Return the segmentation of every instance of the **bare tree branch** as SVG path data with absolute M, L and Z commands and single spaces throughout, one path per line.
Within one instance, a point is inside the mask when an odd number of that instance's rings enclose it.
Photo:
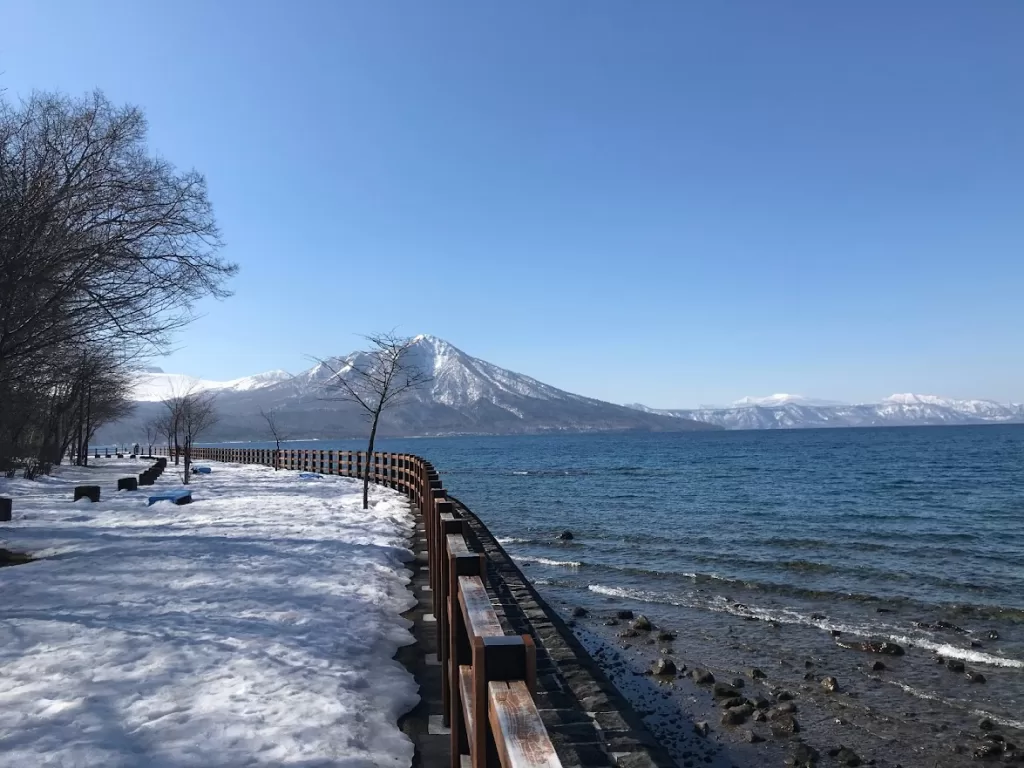
M 399 336 L 392 331 L 363 336 L 369 347 L 364 351 L 353 354 L 336 367 L 327 361 L 319 361 L 331 374 L 322 385 L 325 395 L 322 399 L 354 403 L 362 410 L 370 425 L 367 456 L 372 455 L 379 421 L 383 411 L 401 403 L 416 390 L 431 380 L 431 376 L 413 361 L 415 339 Z M 363 508 L 368 509 L 369 459 L 365 468 L 363 488 Z

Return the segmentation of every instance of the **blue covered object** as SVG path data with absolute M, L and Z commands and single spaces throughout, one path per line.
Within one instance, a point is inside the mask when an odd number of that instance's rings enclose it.
M 160 501 L 170 501 L 177 505 L 182 505 L 192 503 L 192 496 L 190 491 L 184 490 L 172 490 L 153 495 L 148 497 L 148 506 L 152 505 Z
M 191 470 L 193 474 L 209 474 L 213 471 L 210 467 L 201 466 L 193 466 Z
M 299 474 L 299 477 L 303 479 L 322 479 L 322 475 L 315 473 L 304 472 Z

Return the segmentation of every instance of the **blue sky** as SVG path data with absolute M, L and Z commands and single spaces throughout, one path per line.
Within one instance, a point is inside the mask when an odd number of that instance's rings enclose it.
M 606 399 L 679 407 L 784 391 L 862 402 L 903 391 L 1024 401 L 1024 4 L 1018 0 L 824 3 L 816 1 L 514 2 L 16 2 L 0 0 L 0 86 L 13 98 L 39 88 L 79 93 L 99 87 L 114 100 L 143 106 L 151 122 L 151 146 L 177 164 L 205 172 L 230 257 L 242 266 L 231 300 L 207 303 L 163 368 L 212 379 L 308 366 L 307 356 L 347 352 L 359 345 L 355 334 L 390 328 L 442 336 L 469 353 L 570 390 Z

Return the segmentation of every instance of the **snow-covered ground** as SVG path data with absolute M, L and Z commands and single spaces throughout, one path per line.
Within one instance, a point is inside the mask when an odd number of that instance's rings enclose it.
M 297 474 L 260 467 L 210 463 L 213 473 L 194 479 L 194 504 L 178 507 L 165 501 L 146 507 L 147 490 L 116 493 L 116 478 L 141 472 L 144 461 L 100 460 L 95 468 L 65 468 L 39 482 L 0 479 L 0 494 L 14 497 L 14 522 L 0 524 L 0 546 L 42 558 L 30 564 L 0 568 L 0 766 L 80 766 L 176 768 L 180 766 L 409 766 L 414 748 L 395 723 L 418 702 L 415 680 L 393 657 L 398 647 L 413 642 L 409 623 L 398 614 L 413 606 L 406 542 L 415 522 L 403 496 L 371 485 L 371 510 L 362 511 L 359 484 L 346 478 L 300 479 Z M 103 486 L 101 503 L 72 502 L 72 486 L 88 482 Z M 181 483 L 170 467 L 154 488 L 166 489 Z

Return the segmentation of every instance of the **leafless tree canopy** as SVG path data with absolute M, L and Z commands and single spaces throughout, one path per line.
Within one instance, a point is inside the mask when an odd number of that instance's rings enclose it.
M 113 106 L 100 92 L 78 100 L 41 92 L 16 105 L 0 98 L 0 462 L 35 457 L 38 461 L 59 460 L 72 444 L 84 455 L 84 444 L 102 422 L 121 416 L 127 406 L 125 372 L 144 355 L 164 349 L 172 332 L 191 319 L 194 302 L 203 296 L 227 296 L 224 283 L 237 269 L 217 255 L 221 244 L 203 176 L 194 171 L 182 171 L 146 150 L 146 121 L 138 108 Z M 67 427 L 55 427 L 55 421 L 71 418 L 75 437 L 65 446 Z
M 287 439 L 280 427 L 278 420 L 278 413 L 277 409 L 265 410 L 261 406 L 260 414 L 267 424 L 273 440 L 275 441 L 277 452 L 274 466 L 276 471 L 279 467 L 279 460 L 282 440 Z
M 400 403 L 413 392 L 431 379 L 429 373 L 420 369 L 411 359 L 414 340 L 390 332 L 364 336 L 368 346 L 366 351 L 352 355 L 336 371 L 327 361 L 320 361 L 332 374 L 324 383 L 325 399 L 352 402 L 361 408 L 370 423 L 370 430 L 367 455 L 372 455 L 380 416 L 383 411 Z M 368 508 L 369 467 L 367 462 L 364 475 L 363 508 Z
M 193 443 L 217 423 L 218 417 L 215 406 L 215 393 L 199 391 L 193 384 L 163 400 L 165 412 L 155 423 L 155 430 L 166 438 L 169 453 L 173 454 L 175 465 L 179 465 L 184 459 L 184 482 L 188 484 Z

